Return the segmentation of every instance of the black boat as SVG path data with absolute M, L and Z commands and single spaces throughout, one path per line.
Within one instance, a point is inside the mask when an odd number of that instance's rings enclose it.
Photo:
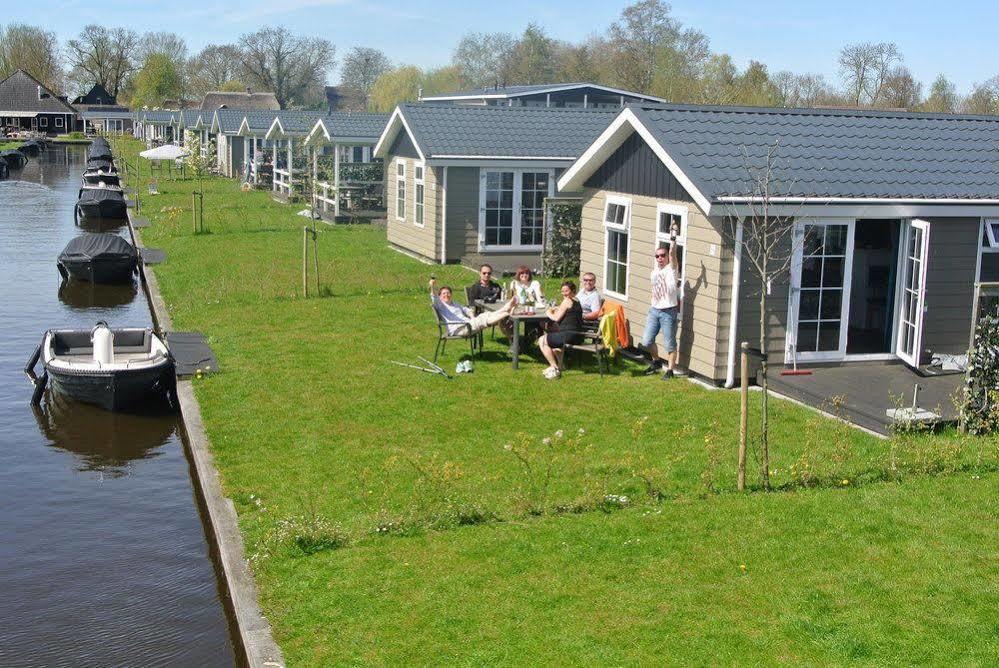
M 98 185 L 102 183 L 108 186 L 120 186 L 120 178 L 116 171 L 92 170 L 87 170 L 82 176 L 83 185 Z
M 86 219 L 125 219 L 127 207 L 124 194 L 120 187 L 103 187 L 99 186 L 80 188 L 76 210 L 78 217 Z
M 138 254 L 134 246 L 119 235 L 85 233 L 71 240 L 58 258 L 57 265 L 64 279 L 70 277 L 80 280 L 96 283 L 121 283 L 130 282 L 137 267 Z
M 20 145 L 18 149 L 27 156 L 38 156 L 42 148 L 41 144 L 35 140 L 30 140 Z
M 0 152 L 0 157 L 4 158 L 10 169 L 20 169 L 24 167 L 27 162 L 27 155 L 16 149 L 10 149 Z
M 87 160 L 86 171 L 95 170 L 100 170 L 107 171 L 116 170 L 113 160 L 105 158 L 95 158 Z
M 9 169 L 6 160 L 0 156 L 0 180 L 9 178 Z
M 95 142 L 88 148 L 88 160 L 101 159 L 112 160 L 113 156 L 110 147 L 106 144 L 99 144 Z
M 51 382 L 53 391 L 85 403 L 96 404 L 108 410 L 117 410 L 136 407 L 162 397 L 173 387 L 174 362 L 164 342 L 150 328 L 131 328 L 111 329 L 102 321 L 91 330 L 49 330 L 25 367 L 25 372 L 35 385 L 33 403 L 39 403 L 46 382 Z M 45 372 L 39 378 L 34 371 L 40 359 Z

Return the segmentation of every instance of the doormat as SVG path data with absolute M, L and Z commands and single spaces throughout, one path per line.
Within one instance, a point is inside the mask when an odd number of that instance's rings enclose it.
M 143 248 L 141 251 L 142 260 L 145 265 L 151 265 L 160 264 L 164 262 L 166 258 L 166 254 L 163 250 L 151 248 Z

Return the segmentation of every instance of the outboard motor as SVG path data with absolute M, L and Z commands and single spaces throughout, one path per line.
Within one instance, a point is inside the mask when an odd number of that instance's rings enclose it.
M 92 330 L 91 339 L 93 346 L 93 356 L 95 361 L 101 364 L 114 364 L 113 334 L 105 321 L 99 321 Z

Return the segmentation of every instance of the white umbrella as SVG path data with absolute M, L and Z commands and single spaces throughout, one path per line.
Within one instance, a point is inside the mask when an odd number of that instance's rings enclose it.
M 190 155 L 189 151 L 179 146 L 171 144 L 165 144 L 165 145 L 144 151 L 138 155 L 149 160 L 175 160 Z

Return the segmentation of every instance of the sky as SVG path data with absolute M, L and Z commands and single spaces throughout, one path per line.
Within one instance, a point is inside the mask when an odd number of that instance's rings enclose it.
M 47 27 L 64 40 L 74 35 L 89 22 L 128 26 L 138 31 L 163 30 L 181 34 L 193 52 L 210 43 L 229 42 L 264 25 L 284 25 L 294 32 L 323 37 L 333 42 L 341 55 L 356 45 L 382 49 L 393 62 L 432 67 L 447 63 L 459 37 L 470 31 L 520 33 L 529 22 L 539 23 L 555 38 L 574 42 L 604 30 L 630 2 L 622 0 L 437 0 L 173 0 L 154 2 L 127 0 L 48 0 L 37 3 L 21 3 L 4 18 Z M 822 73 L 831 84 L 840 82 L 835 58 L 844 44 L 865 41 L 895 41 L 912 71 L 926 86 L 942 72 L 965 94 L 974 84 L 999 74 L 999 60 L 994 56 L 999 3 L 982 0 L 959 0 L 954 3 L 883 0 L 821 2 L 760 0 L 677 0 L 672 2 L 674 17 L 708 35 L 712 50 L 727 52 L 743 67 L 751 58 L 763 61 L 772 71 L 787 69 L 800 73 Z

